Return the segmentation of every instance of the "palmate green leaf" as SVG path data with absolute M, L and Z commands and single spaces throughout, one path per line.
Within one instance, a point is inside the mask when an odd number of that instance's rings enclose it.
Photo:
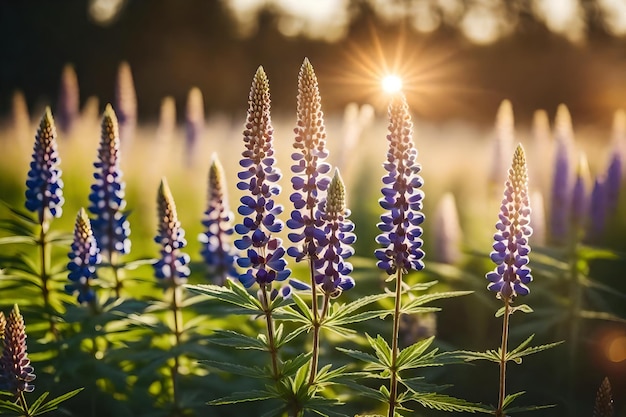
M 399 370 L 404 369 L 408 369 L 413 368 L 420 358 L 420 357 L 430 346 L 434 340 L 434 335 L 432 337 L 419 341 L 408 347 L 402 350 L 399 354 L 397 358 L 396 364 Z
M 379 360 L 378 362 L 387 368 L 387 369 L 391 367 L 391 349 L 387 343 L 384 338 L 379 335 L 375 339 L 366 334 L 367 339 L 370 345 L 374 350 Z
M 315 378 L 316 383 L 322 386 L 331 383 L 333 383 L 344 375 L 346 371 L 346 365 L 332 370 L 332 364 L 328 364 L 321 368 L 318 372 Z
M 243 402 L 260 401 L 269 399 L 276 398 L 275 394 L 268 391 L 262 390 L 247 390 L 249 391 L 235 393 L 229 396 L 210 401 L 206 404 L 211 405 L 221 405 L 241 403 Z
M 212 343 L 224 346 L 234 347 L 240 349 L 253 349 L 265 351 L 268 350 L 266 342 L 259 338 L 249 336 L 230 330 L 215 330 L 213 336 L 207 340 Z
M 390 294 L 383 293 L 359 298 L 356 300 L 347 304 L 341 303 L 334 303 L 325 321 L 325 323 L 331 322 L 337 325 L 343 325 L 353 323 L 360 321 L 366 320 L 369 318 L 357 318 L 360 316 L 355 313 L 356 311 L 366 306 L 385 298 L 390 297 Z
M 432 409 L 449 412 L 485 413 L 493 413 L 493 409 L 481 404 L 472 403 L 465 400 L 438 393 L 424 393 L 409 391 L 410 392 L 405 392 L 404 401 L 412 400 L 417 402 L 423 406 Z
M 515 400 L 524 394 L 525 394 L 525 391 L 517 392 L 517 393 L 507 395 L 503 402 L 503 410 L 506 414 L 513 413 L 532 411 L 543 409 L 552 408 L 556 406 L 554 405 L 529 406 L 524 406 L 514 407 L 508 408 L 513 402 Z
M 378 390 L 358 383 L 351 380 L 346 379 L 341 381 L 341 384 L 351 388 L 361 396 L 367 397 L 378 401 L 383 403 L 388 401 L 388 397 L 383 396 L 383 394 Z
M 211 368 L 228 373 L 250 377 L 255 378 L 264 378 L 270 376 L 266 369 L 258 367 L 249 367 L 241 365 L 226 362 L 207 360 L 201 360 L 199 362 L 208 366 Z
M 46 397 L 48 393 L 47 392 L 43 394 L 39 398 L 31 407 L 30 411 L 32 416 L 40 415 L 57 409 L 59 404 L 73 397 L 83 390 L 83 388 L 79 388 L 72 391 L 68 392 L 45 403 L 42 402 Z
M 615 252 L 608 249 L 584 245 L 580 245 L 577 250 L 576 254 L 578 258 L 585 261 L 594 260 L 600 259 L 609 260 L 619 259 L 619 255 Z
M 424 294 L 413 299 L 409 301 L 401 308 L 401 312 L 405 314 L 413 314 L 421 312 L 417 308 L 427 303 L 440 299 L 444 299 L 462 296 L 472 294 L 474 291 L 451 291 L 447 292 L 440 292 L 436 293 Z
M 534 311 L 531 307 L 526 304 L 523 304 L 518 306 L 512 307 L 510 307 L 510 314 L 512 314 L 516 312 L 516 311 L 520 311 L 524 313 L 533 313 Z M 504 306 L 500 308 L 499 308 L 495 314 L 495 317 L 499 317 L 503 316 L 506 308 Z
M 185 285 L 185 288 L 195 293 L 204 295 L 214 299 L 241 307 L 248 311 L 258 314 L 263 313 L 262 307 L 259 301 L 242 288 L 239 284 L 228 281 L 227 282 L 226 286 L 222 286 L 206 284 L 192 285 Z
M 345 349 L 346 348 L 337 347 L 336 349 L 348 355 L 349 356 L 367 363 L 378 363 L 382 368 L 386 366 L 376 357 L 368 353 L 363 352 L 355 350 Z
M 34 219 L 32 213 L 15 208 L 7 202 L 3 200 L 0 200 L 0 205 L 5 207 L 20 221 L 24 223 L 29 224 L 36 226 L 38 225 L 37 221 Z
M 10 401 L 4 400 L 0 400 L 0 410 L 7 410 L 7 411 L 16 413 L 16 415 L 20 415 L 20 416 L 24 414 L 22 407 L 15 403 Z M 0 413 L 0 414 L 4 414 L 5 413 Z
M 294 293 L 292 293 L 292 298 L 295 304 L 298 308 L 297 312 L 299 312 L 300 317 L 302 317 L 307 321 L 311 323 L 313 322 L 313 317 L 311 311 L 306 303 L 298 294 Z
M 279 349 L 283 346 L 288 344 L 302 333 L 310 329 L 310 327 L 306 326 L 302 326 L 295 329 L 290 330 L 286 335 L 281 330 L 280 334 L 277 330 L 275 337 L 275 343 L 277 348 Z M 277 328 L 282 330 L 282 325 Z
M 507 353 L 505 357 L 506 361 L 513 361 L 519 364 L 522 362 L 522 357 L 549 349 L 559 345 L 563 343 L 563 341 L 556 342 L 539 346 L 527 347 L 534 337 L 534 334 L 527 338 L 527 339 L 514 349 Z
M 453 386 L 449 384 L 445 385 L 440 385 L 424 382 L 425 378 L 423 377 L 416 377 L 412 378 L 404 378 L 399 380 L 399 382 L 410 390 L 416 392 L 437 393 L 451 387 Z
M 347 415 L 336 410 L 336 407 L 342 405 L 342 402 L 335 398 L 328 398 L 316 396 L 310 399 L 305 403 L 304 408 L 305 411 L 309 411 L 324 417 L 348 417 Z

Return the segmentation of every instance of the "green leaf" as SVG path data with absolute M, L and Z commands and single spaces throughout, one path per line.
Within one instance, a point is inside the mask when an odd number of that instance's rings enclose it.
M 362 361 L 368 363 L 377 363 L 381 365 L 381 366 L 385 366 L 378 358 L 370 354 L 355 350 L 346 349 L 338 347 L 336 349 L 354 358 Z
M 417 392 L 426 392 L 428 393 L 439 392 L 451 387 L 453 385 L 438 385 L 424 382 L 425 377 L 415 377 L 413 378 L 404 378 L 399 381 L 401 383 L 405 386 L 412 391 Z
M 258 314 L 263 312 L 262 307 L 258 300 L 253 297 L 237 284 L 227 281 L 229 287 L 223 286 L 203 284 L 197 285 L 184 285 L 187 289 L 195 293 L 202 294 L 214 299 L 215 299 L 244 308 L 244 309 Z
M 298 308 L 301 315 L 303 317 L 309 322 L 312 323 L 313 319 L 312 314 L 308 306 L 304 301 L 298 294 L 294 293 L 292 293 L 292 298 Z
M 378 362 L 385 366 L 387 368 L 391 368 L 391 349 L 385 340 L 379 335 L 374 339 L 366 334 L 367 339 L 371 347 L 374 349 L 379 360 Z
M 0 410 L 3 410 L 2 409 L 18 413 L 21 415 L 25 412 L 24 411 L 21 406 L 18 406 L 17 404 L 10 401 L 2 400 L 0 400 Z
M 437 393 L 427 393 L 409 392 L 404 399 L 408 400 L 413 400 L 419 403 L 423 406 L 432 409 L 450 412 L 487 413 L 492 413 L 493 409 L 489 408 L 485 405 L 472 403 L 465 400 Z
M 249 367 L 241 365 L 224 362 L 208 360 L 203 360 L 199 362 L 205 364 L 211 368 L 228 373 L 245 376 L 256 378 L 263 378 L 269 376 L 265 369 L 257 367 Z
M 563 343 L 563 341 L 538 346 L 530 347 L 526 347 L 533 339 L 534 335 L 532 335 L 514 349 L 506 354 L 505 359 L 508 361 L 513 361 L 520 364 L 522 357 L 549 349 L 559 345 Z
M 49 392 L 45 392 L 41 394 L 41 396 L 30 406 L 30 410 L 29 410 L 31 414 L 36 415 L 37 411 L 37 410 L 45 400 L 49 394 Z
M 430 346 L 434 340 L 434 335 L 432 337 L 419 341 L 412 345 L 406 348 L 401 351 L 397 358 L 396 365 L 399 369 L 408 369 L 412 368 L 414 363 Z
M 292 359 L 284 361 L 281 371 L 282 375 L 286 376 L 290 376 L 294 375 L 297 371 L 309 362 L 311 356 L 311 352 L 303 353 Z
M 505 409 L 516 399 L 526 393 L 524 392 L 526 391 L 523 391 L 512 394 L 506 395 L 506 396 L 502 404 L 503 409 Z
M 462 296 L 472 294 L 474 291 L 450 291 L 448 292 L 441 292 L 426 294 L 416 297 L 408 302 L 407 304 L 402 307 L 401 312 L 407 314 L 413 314 L 413 309 L 429 302 L 440 299 L 444 299 Z
M 220 399 L 213 400 L 207 403 L 209 405 L 222 405 L 240 403 L 245 402 L 266 400 L 268 399 L 275 398 L 275 395 L 267 391 L 261 390 L 249 390 L 245 392 L 238 392 L 226 397 L 218 398 Z
M 229 330 L 215 330 L 213 336 L 207 340 L 212 343 L 224 346 L 234 347 L 240 349 L 253 349 L 265 351 L 268 350 L 267 344 L 259 338 L 247 336 L 237 332 Z
M 499 352 L 495 350 L 488 350 L 484 352 L 464 351 L 456 351 L 450 354 L 456 357 L 467 362 L 478 360 L 485 360 L 497 363 L 499 363 L 501 358 Z
M 34 416 L 43 414 L 53 410 L 57 409 L 58 405 L 63 402 L 75 396 L 84 389 L 83 388 L 79 388 L 72 391 L 66 393 L 60 396 L 49 401 L 39 408 L 36 413 L 32 414 Z M 37 401 L 38 401 L 43 397 L 48 393 L 44 393 Z M 33 412 L 33 410 L 30 411 Z
M 36 239 L 32 237 L 28 236 L 8 236 L 6 237 L 0 238 L 0 245 L 15 244 L 23 244 L 21 243 L 30 244 L 36 244 Z

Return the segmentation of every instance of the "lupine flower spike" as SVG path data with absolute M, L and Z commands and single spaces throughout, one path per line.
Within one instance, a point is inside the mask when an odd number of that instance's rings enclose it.
M 64 66 L 61 77 L 59 92 L 57 111 L 57 121 L 60 129 L 64 132 L 70 132 L 79 117 L 80 105 L 80 100 L 78 79 L 74 67 L 69 64 Z
M 495 129 L 495 137 L 493 142 L 492 159 L 491 169 L 489 175 L 489 180 L 490 186 L 499 186 L 504 180 L 506 176 L 506 160 L 512 149 L 514 138 L 514 116 L 511 102 L 508 100 L 503 100 L 498 110 Z
M 589 203 L 590 197 L 589 192 L 590 176 L 589 169 L 586 157 L 584 153 L 582 153 L 579 159 L 574 186 L 572 192 L 572 200 L 570 216 L 571 216 L 571 225 L 573 230 L 576 235 L 575 237 L 577 241 L 581 236 L 579 236 L 584 230 L 588 218 L 589 210 Z
M 396 94 L 391 99 L 388 112 L 390 119 L 387 138 L 389 147 L 384 168 L 387 172 L 383 177 L 382 197 L 379 201 L 382 208 L 387 211 L 381 216 L 382 222 L 377 225 L 381 232 L 376 241 L 383 247 L 374 251 L 378 261 L 376 265 L 390 275 L 395 275 L 395 292 L 390 369 L 389 407 L 388 417 L 396 416 L 395 410 L 398 405 L 398 388 L 399 372 L 397 366 L 399 351 L 399 336 L 403 275 L 412 270 L 420 270 L 424 268 L 421 236 L 423 231 L 420 226 L 425 218 L 421 211 L 424 194 L 420 189 L 423 182 L 419 175 L 420 167 L 416 161 L 417 152 L 412 139 L 412 122 L 404 94 Z
M 458 215 L 455 199 L 453 194 L 448 192 L 442 196 L 439 202 L 435 213 L 433 238 L 435 251 L 433 255 L 434 259 L 438 262 L 450 264 L 455 264 L 460 260 L 462 255 L 461 250 L 462 232 Z
M 294 130 L 296 135 L 293 146 L 296 150 L 291 156 L 295 162 L 290 169 L 294 174 L 291 181 L 295 191 L 291 194 L 290 198 L 295 208 L 291 213 L 291 217 L 287 222 L 287 226 L 295 232 L 289 234 L 289 239 L 298 246 L 289 247 L 288 253 L 298 261 L 307 258 L 312 262 L 316 259 L 319 251 L 319 241 L 324 239 L 323 223 L 318 206 L 328 186 L 330 180 L 326 174 L 330 171 L 330 165 L 324 161 L 329 156 L 325 146 L 326 134 L 317 79 L 312 66 L 306 58 L 300 70 L 298 78 L 297 113 L 297 126 Z
M 15 397 L 19 397 L 23 392 L 32 392 L 35 386 L 31 383 L 35 378 L 34 370 L 27 355 L 26 334 L 24 321 L 17 305 L 14 305 L 13 309 L 6 320 L 4 332 L 2 356 L 0 358 L 0 390 L 12 393 Z
M 352 265 L 345 260 L 353 255 L 354 251 L 351 246 L 357 238 L 353 233 L 354 225 L 348 218 L 350 211 L 346 208 L 345 199 L 345 187 L 338 170 L 336 170 L 329 186 L 326 200 L 322 205 L 322 218 L 324 225 L 325 238 L 322 242 L 320 256 L 315 262 L 316 273 L 315 280 L 316 284 L 321 286 L 322 292 L 331 297 L 336 297 L 343 291 L 353 288 L 355 284 L 353 279 L 349 275 L 352 271 Z
M 278 218 L 284 207 L 275 203 L 274 198 L 279 195 L 281 188 L 276 184 L 281 177 L 280 171 L 274 166 L 273 130 L 270 113 L 270 99 L 269 82 L 263 68 L 259 67 L 254 76 L 248 100 L 249 105 L 243 138 L 245 147 L 239 164 L 243 169 L 238 174 L 239 181 L 236 188 L 247 193 L 240 200 L 241 204 L 237 210 L 243 217 L 242 223 L 236 225 L 235 230 L 242 238 L 235 240 L 235 246 L 246 253 L 237 259 L 238 265 L 246 271 L 238 277 L 246 289 L 257 283 L 260 288 L 258 292 L 264 312 L 267 328 L 268 349 L 271 355 L 272 375 L 277 379 L 279 375 L 279 362 L 274 335 L 274 325 L 269 299 L 272 295 L 272 286 L 274 281 L 284 281 L 290 274 L 290 270 L 286 268 L 285 251 L 282 246 L 282 241 L 274 235 L 282 230 L 283 224 Z M 289 285 L 282 288 L 289 289 Z
M 115 107 L 117 110 L 120 129 L 120 137 L 122 142 L 125 143 L 133 137 L 137 121 L 137 99 L 132 72 L 129 63 L 124 61 L 119 64 L 115 88 Z
M 29 211 L 37 213 L 39 222 L 46 230 L 50 216 L 55 217 L 60 217 L 62 213 L 62 206 L 64 202 L 62 189 L 64 184 L 61 178 L 60 160 L 57 149 L 57 135 L 54 120 L 51 113 L 50 108 L 46 108 L 37 132 L 33 149 L 32 159 L 26 183 L 26 207 Z
M 194 159 L 198 149 L 199 143 L 203 135 L 205 126 L 204 102 L 202 93 L 200 89 L 195 87 L 189 91 L 187 99 L 185 121 L 186 136 L 185 151 L 185 162 L 187 166 L 195 162 Z
M 154 265 L 155 275 L 165 287 L 178 287 L 185 283 L 190 273 L 188 265 L 190 261 L 189 256 L 181 251 L 187 243 L 184 237 L 185 232 L 178 220 L 175 203 L 167 182 L 164 177 L 160 184 L 157 201 L 158 213 L 158 234 L 155 238 L 155 242 L 161 245 L 160 258 Z
M 569 222 L 572 197 L 572 183 L 571 176 L 573 169 L 571 159 L 571 149 L 573 146 L 573 132 L 571 116 L 565 104 L 558 107 L 555 123 L 555 157 L 554 170 L 552 180 L 552 185 L 550 207 L 550 220 L 551 240 L 555 243 L 562 244 L 566 242 L 569 236 Z
M 280 171 L 274 165 L 273 130 L 270 114 L 270 100 L 269 83 L 263 68 L 259 67 L 255 75 L 250 92 L 246 126 L 244 137 L 245 150 L 240 161 L 243 170 L 238 173 L 239 181 L 236 188 L 249 193 L 241 197 L 238 211 L 243 217 L 242 223 L 236 225 L 235 230 L 242 237 L 233 243 L 239 250 L 246 251 L 245 255 L 237 259 L 238 265 L 247 270 L 238 277 L 247 289 L 257 282 L 261 288 L 270 289 L 273 281 L 283 281 L 290 275 L 290 270 L 286 268 L 285 251 L 282 246 L 282 240 L 273 235 L 282 230 L 283 224 L 278 218 L 284 209 L 273 200 L 281 192 L 277 182 L 281 177 Z
M 377 241 L 383 248 L 375 250 L 375 254 L 378 260 L 377 266 L 386 271 L 390 276 L 398 272 L 405 273 L 411 270 L 421 270 L 425 267 L 422 261 L 424 254 L 421 248 L 423 243 L 420 238 L 422 234 L 421 224 L 425 218 L 421 212 L 424 193 L 420 189 L 424 180 L 418 175 L 422 167 L 416 162 L 417 152 L 412 140 L 412 124 L 407 104 L 403 95 L 394 96 L 389 106 L 389 113 L 390 121 L 387 138 L 389 142 L 389 149 L 384 167 L 387 172 L 383 178 L 382 197 L 379 201 L 381 207 L 387 211 L 381 218 L 382 222 L 377 225 L 382 233 L 377 237 Z
M 96 267 L 101 261 L 100 252 L 93 234 L 89 219 L 85 210 L 82 207 L 77 215 L 74 232 L 74 238 L 69 255 L 70 261 L 67 266 L 69 272 L 68 277 L 71 282 L 65 286 L 65 290 L 70 294 L 78 292 L 78 302 L 94 304 L 95 298 L 95 293 L 91 285 L 91 280 L 95 277 Z
M 515 151 L 511 168 L 506 183 L 498 221 L 496 225 L 497 231 L 494 236 L 495 241 L 491 255 L 492 261 L 497 265 L 494 271 L 487 274 L 486 277 L 490 282 L 488 289 L 497 293 L 498 297 L 512 302 L 517 295 L 527 295 L 530 291 L 527 284 L 533 280 L 528 267 L 530 247 L 528 239 L 532 233 L 530 225 L 530 216 L 531 210 L 529 202 L 527 169 L 524 151 L 520 144 Z
M 233 232 L 232 222 L 233 214 L 229 209 L 227 191 L 224 172 L 218 157 L 214 153 L 209 170 L 208 184 L 208 206 L 202 224 L 207 230 L 198 237 L 203 246 L 201 253 L 208 268 L 208 276 L 216 284 L 223 285 L 228 277 L 237 278 L 238 274 L 235 267 L 235 252 L 230 243 L 230 237 Z
M 96 169 L 94 174 L 95 182 L 91 187 L 89 211 L 96 216 L 92 223 L 93 231 L 99 246 L 103 252 L 110 260 L 115 253 L 126 254 L 130 252 L 131 242 L 129 238 L 130 232 L 130 226 L 126 215 L 123 211 L 126 205 L 125 196 L 125 184 L 122 178 L 123 174 L 120 168 L 120 142 L 117 119 L 112 107 L 108 104 L 102 117 L 100 146 L 98 152 L 98 161 L 93 164 Z

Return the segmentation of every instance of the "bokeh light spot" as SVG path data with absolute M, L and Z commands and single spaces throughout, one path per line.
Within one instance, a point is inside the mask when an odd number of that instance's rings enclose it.
M 622 362 L 626 360 L 626 336 L 619 336 L 612 339 L 609 343 L 606 350 L 606 355 L 608 359 L 612 362 L 617 363 Z

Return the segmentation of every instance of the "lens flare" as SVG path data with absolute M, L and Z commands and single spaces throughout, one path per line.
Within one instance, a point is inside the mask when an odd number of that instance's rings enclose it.
M 403 83 L 402 84 L 402 79 L 398 76 L 394 74 L 384 76 L 381 82 L 383 91 L 387 93 L 393 94 L 401 91 Z

